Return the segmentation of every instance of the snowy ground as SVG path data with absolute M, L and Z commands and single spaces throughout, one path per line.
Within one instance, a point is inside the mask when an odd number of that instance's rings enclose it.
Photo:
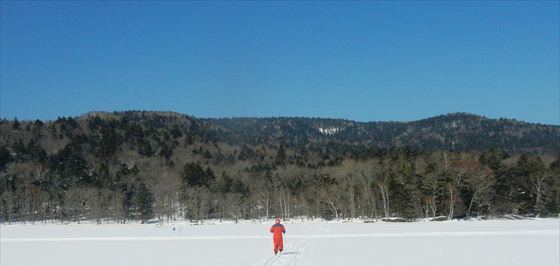
M 288 265 L 401 265 L 405 266 L 472 265 L 512 266 L 517 265 L 560 266 L 560 219 L 538 219 L 534 220 L 506 220 L 399 223 L 336 223 L 308 222 L 286 223 L 285 255 L 273 257 L 271 237 L 268 233 L 269 223 L 254 223 L 197 225 L 177 224 L 175 233 L 171 224 L 161 226 L 133 224 L 123 225 L 112 224 L 96 225 L 89 224 L 81 225 L 0 225 L 0 266 L 36 265 L 54 265 L 58 266 L 91 265 L 99 266 L 116 265 L 152 266 L 157 265 L 220 265 L 237 266 Z

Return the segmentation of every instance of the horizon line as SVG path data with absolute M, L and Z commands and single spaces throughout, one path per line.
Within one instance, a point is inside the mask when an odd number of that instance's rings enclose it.
M 295 118 L 310 119 L 316 119 L 339 120 L 362 123 L 410 123 L 434 118 L 443 116 L 458 115 L 462 115 L 473 116 L 485 119 L 494 120 L 509 120 L 536 125 L 560 126 L 560 121 L 556 124 L 544 122 L 531 122 L 515 118 L 505 117 L 499 117 L 495 118 L 480 114 L 462 111 L 443 113 L 413 120 L 371 120 L 367 121 L 363 120 L 356 120 L 347 118 L 333 117 L 309 116 L 228 116 L 215 117 L 205 116 L 198 116 L 180 112 L 167 110 L 168 111 L 158 110 L 138 110 L 130 109 L 128 110 L 100 111 L 89 111 L 79 115 L 59 116 L 55 119 L 43 119 L 35 118 L 27 119 L 29 118 L 20 119 L 16 116 L 13 118 L 1 117 L 0 120 L 11 121 L 17 120 L 21 122 L 29 122 L 38 120 L 44 122 L 48 122 L 55 121 L 62 118 L 78 118 L 98 113 L 101 114 L 116 114 L 130 112 L 166 113 L 191 117 L 198 119 L 208 120 L 233 119 L 291 119 Z

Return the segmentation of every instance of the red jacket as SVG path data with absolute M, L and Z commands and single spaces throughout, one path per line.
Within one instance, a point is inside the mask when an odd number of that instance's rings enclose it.
M 283 225 L 281 224 L 274 224 L 270 229 L 270 233 L 273 233 L 273 238 L 276 239 L 280 239 L 282 238 L 282 234 L 286 232 L 286 231 Z

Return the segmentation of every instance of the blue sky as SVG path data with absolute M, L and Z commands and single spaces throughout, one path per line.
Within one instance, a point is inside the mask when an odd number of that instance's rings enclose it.
M 24 119 L 55 119 L 59 116 L 77 116 L 89 111 L 147 110 L 175 111 L 200 117 L 244 117 L 297 116 L 343 118 L 362 121 L 414 120 L 451 112 L 469 112 L 495 118 L 504 117 L 549 124 L 560 124 L 560 23 L 558 2 L 395 2 L 305 2 L 211 2 L 115 2 L 2 2 L 0 17 L 0 117 Z

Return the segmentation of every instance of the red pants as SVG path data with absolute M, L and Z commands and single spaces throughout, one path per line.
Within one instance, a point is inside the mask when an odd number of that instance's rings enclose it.
M 275 255 L 278 251 L 283 251 L 283 238 L 275 238 L 273 239 L 274 245 L 274 251 Z

